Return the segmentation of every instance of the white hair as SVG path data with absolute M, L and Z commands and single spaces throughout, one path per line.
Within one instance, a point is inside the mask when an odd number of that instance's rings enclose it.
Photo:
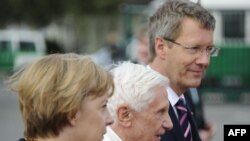
M 131 108 L 136 111 L 139 112 L 145 108 L 152 102 L 154 98 L 154 93 L 151 91 L 155 88 L 161 86 L 165 87 L 169 85 L 169 81 L 168 79 L 157 72 L 145 67 L 145 66 L 125 61 L 119 64 L 112 71 L 114 79 L 114 82 L 115 88 L 113 96 L 109 99 L 108 103 L 108 107 L 110 112 L 113 117 L 116 117 L 116 111 L 118 107 L 122 104 L 128 104 L 130 108 Z

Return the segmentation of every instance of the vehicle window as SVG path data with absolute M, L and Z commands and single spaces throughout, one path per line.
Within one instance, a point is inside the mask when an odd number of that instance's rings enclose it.
M 0 52 L 4 52 L 11 51 L 11 43 L 8 41 L 0 41 Z
M 35 52 L 36 51 L 35 44 L 32 42 L 22 42 L 24 41 L 20 42 L 20 52 Z
M 245 35 L 246 34 L 244 34 L 246 30 L 245 27 L 245 12 L 242 10 L 234 10 L 232 11 L 228 10 L 226 11 L 222 11 L 223 29 L 223 33 L 225 38 L 231 39 L 233 38 L 240 39 L 244 39 Z

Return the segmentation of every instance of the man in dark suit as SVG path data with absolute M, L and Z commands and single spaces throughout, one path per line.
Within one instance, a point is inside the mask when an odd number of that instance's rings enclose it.
M 189 101 L 185 97 L 184 93 L 190 88 L 199 86 L 205 71 L 207 69 L 210 62 L 210 57 L 218 55 L 219 49 L 214 47 L 213 46 L 213 35 L 215 27 L 215 18 L 205 9 L 197 4 L 187 0 L 166 0 L 164 4 L 150 17 L 149 30 L 149 52 L 150 56 L 149 61 L 150 62 L 148 67 L 156 71 L 169 78 L 170 82 L 170 87 L 167 87 L 168 97 L 170 104 L 169 112 L 173 125 L 173 129 L 169 132 L 162 136 L 161 141 L 200 141 L 198 129 L 194 118 L 194 114 L 190 106 Z

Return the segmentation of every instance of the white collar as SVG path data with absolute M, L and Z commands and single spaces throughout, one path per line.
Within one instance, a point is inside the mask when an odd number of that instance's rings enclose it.
M 176 103 L 177 103 L 180 98 L 183 98 L 184 99 L 184 103 L 185 103 L 185 99 L 183 94 L 180 96 L 178 96 L 174 90 L 170 87 L 167 87 L 166 89 L 168 93 L 168 98 L 170 102 L 170 104 L 174 107 Z
M 122 139 L 114 132 L 116 131 L 112 131 L 114 130 L 108 126 L 106 128 L 107 133 L 106 131 L 106 135 L 105 133 L 104 137 L 103 141 L 122 141 Z

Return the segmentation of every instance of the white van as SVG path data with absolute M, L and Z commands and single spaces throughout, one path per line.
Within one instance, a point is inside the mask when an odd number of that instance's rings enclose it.
M 42 33 L 39 31 L 24 29 L 6 29 L 4 30 L 0 30 L 0 68 L 13 68 L 11 69 L 15 71 L 18 69 L 22 67 L 26 64 L 44 55 L 45 55 L 46 49 L 45 39 Z

